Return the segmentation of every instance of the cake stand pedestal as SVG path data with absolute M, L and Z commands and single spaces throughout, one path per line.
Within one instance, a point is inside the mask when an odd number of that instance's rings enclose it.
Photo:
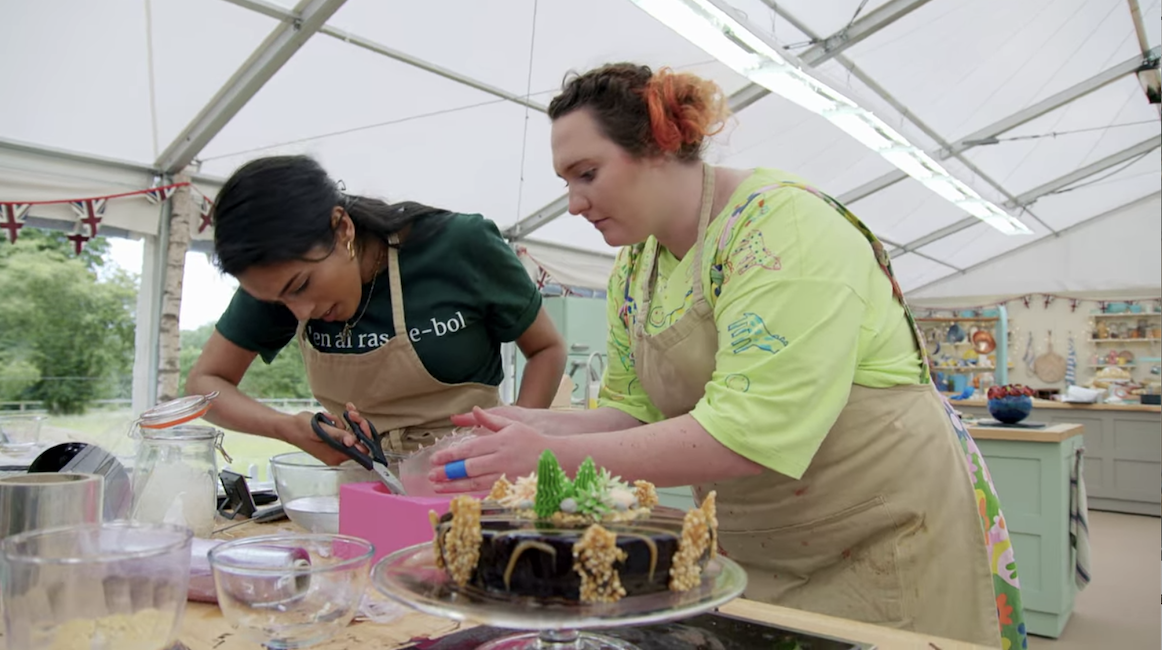
M 488 642 L 478 650 L 636 650 L 637 646 L 620 639 L 587 631 L 594 628 L 662 623 L 692 616 L 711 610 L 741 595 L 746 585 L 746 573 L 738 564 L 722 556 L 712 559 L 703 571 L 701 585 L 686 592 L 664 592 L 623 598 L 614 603 L 545 602 L 534 598 L 489 592 L 471 586 L 459 587 L 435 563 L 432 544 L 428 542 L 400 550 L 381 559 L 372 570 L 371 581 L 386 596 L 427 614 L 496 627 L 524 631 Z

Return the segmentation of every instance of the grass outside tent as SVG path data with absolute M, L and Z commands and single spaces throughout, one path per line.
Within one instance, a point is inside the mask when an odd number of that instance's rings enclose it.
M 132 446 L 127 434 L 135 417 L 130 409 L 94 410 L 79 416 L 50 416 L 42 425 L 42 443 L 53 443 L 65 441 L 79 441 L 97 445 L 116 455 L 121 456 L 132 454 Z M 247 474 L 251 465 L 256 465 L 259 482 L 272 480 L 268 473 L 268 461 L 270 457 L 290 451 L 299 451 L 297 447 L 280 441 L 219 428 L 224 432 L 223 446 L 234 461 L 228 465 L 236 472 Z M 218 454 L 219 469 L 225 469 L 228 463 Z M 195 425 L 216 426 L 199 419 L 189 423 Z M 296 412 L 307 407 L 280 409 L 288 412 Z

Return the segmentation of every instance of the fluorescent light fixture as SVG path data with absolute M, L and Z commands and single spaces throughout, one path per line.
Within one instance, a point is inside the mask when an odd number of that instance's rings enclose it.
M 969 198 L 958 186 L 954 179 L 945 175 L 940 175 L 919 179 L 919 181 L 931 190 L 950 202 L 957 204 Z
M 878 130 L 867 120 L 859 114 L 829 111 L 824 113 L 824 117 L 861 143 L 871 149 L 876 151 L 892 147 L 895 143 Z
M 863 144 L 881 155 L 890 163 L 973 216 L 1007 234 L 1032 234 L 1028 227 L 993 203 L 986 201 L 964 183 L 954 178 L 942 166 L 873 114 L 806 72 L 795 57 L 788 57 L 774 41 L 751 27 L 723 0 L 632 0 L 638 7 L 742 76 L 784 98 L 822 116 Z
M 956 204 L 971 215 L 980 219 L 984 220 L 994 215 L 988 204 L 985 202 L 973 199 L 964 201 L 957 202 Z
M 1024 229 L 1019 229 L 1013 225 L 1014 221 L 1010 215 L 1006 214 L 992 214 L 981 219 L 987 224 L 1007 235 L 1028 234 L 1032 232 L 1021 224 Z
M 822 114 L 827 111 L 834 110 L 840 106 L 835 99 L 820 91 L 812 84 L 808 83 L 792 69 L 784 66 L 771 66 L 762 67 L 751 74 L 751 78 L 767 89 L 791 101 L 816 114 Z
M 928 157 L 921 151 L 913 147 L 890 147 L 878 151 L 887 161 L 917 179 L 925 179 L 933 177 L 937 172 L 927 164 Z

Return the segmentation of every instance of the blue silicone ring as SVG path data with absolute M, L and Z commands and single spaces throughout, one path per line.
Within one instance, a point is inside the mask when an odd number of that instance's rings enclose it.
M 448 479 L 453 480 L 463 479 L 468 477 L 464 459 L 445 464 L 445 472 Z

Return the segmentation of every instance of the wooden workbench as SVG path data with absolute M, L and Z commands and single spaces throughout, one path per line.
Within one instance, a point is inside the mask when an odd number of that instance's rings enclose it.
M 880 650 L 986 650 L 982 646 L 886 628 L 797 610 L 738 599 L 722 607 L 723 613 L 798 631 L 874 644 Z M 471 625 L 409 611 L 390 623 L 355 622 L 333 640 L 313 647 L 312 650 L 387 650 L 400 647 L 415 639 L 440 637 Z M 223 617 L 217 605 L 189 602 L 187 607 L 179 640 L 190 650 L 260 650 L 260 645 L 243 639 Z M 293 524 L 283 522 L 279 524 L 246 524 L 214 536 L 221 538 L 234 538 L 296 530 Z
M 974 426 L 967 427 L 974 440 L 999 440 L 1046 443 L 1060 443 L 1070 438 L 1082 436 L 1086 427 L 1079 424 L 1060 423 L 1040 428 L 1029 428 Z

